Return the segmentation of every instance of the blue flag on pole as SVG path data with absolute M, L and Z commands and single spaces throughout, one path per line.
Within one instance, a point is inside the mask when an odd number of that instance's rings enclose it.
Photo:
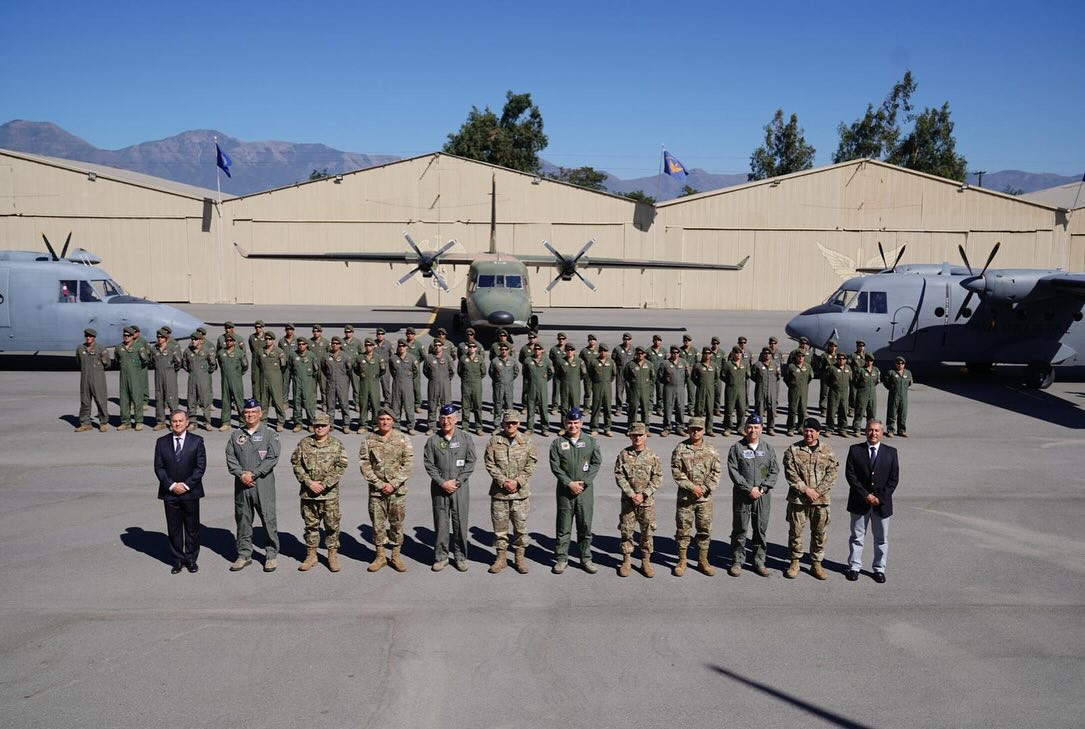
M 684 180 L 688 174 L 683 164 L 668 152 L 664 150 L 664 158 L 663 162 L 664 170 L 667 174 L 680 180 Z
M 226 174 L 228 178 L 232 178 L 229 167 L 232 165 L 232 160 L 226 153 L 222 151 L 218 144 L 216 142 L 216 161 L 217 167 L 221 169 Z

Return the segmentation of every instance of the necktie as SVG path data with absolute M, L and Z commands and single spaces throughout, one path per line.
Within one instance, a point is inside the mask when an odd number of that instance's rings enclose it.
M 179 456 L 182 448 L 182 439 L 179 437 L 175 437 L 175 457 Z
M 872 446 L 870 448 L 870 460 L 871 470 L 873 470 L 876 460 L 877 455 L 877 451 L 876 447 Z

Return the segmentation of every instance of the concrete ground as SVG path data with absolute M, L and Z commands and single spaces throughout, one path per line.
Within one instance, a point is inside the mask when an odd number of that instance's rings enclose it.
M 529 575 L 485 573 L 492 554 L 486 476 L 480 464 L 471 483 L 471 571 L 430 573 L 432 524 L 427 481 L 419 461 L 409 485 L 405 574 L 364 571 L 373 554 L 363 484 L 357 468 L 358 434 L 342 435 L 353 458 L 342 488 L 344 571 L 295 572 L 304 551 L 296 485 L 285 462 L 277 470 L 282 557 L 277 573 L 226 571 L 234 556 L 231 482 L 223 464 L 226 433 L 209 433 L 200 573 L 170 576 L 164 519 L 151 466 L 154 432 L 73 433 L 79 375 L 55 359 L 0 358 L 0 691 L 0 727 L 444 726 L 1080 727 L 1085 709 L 1085 563 L 1083 474 L 1085 383 L 1065 380 L 1042 392 L 1018 389 L 1010 372 L 977 383 L 950 369 L 921 379 L 912 392 L 908 440 L 894 439 L 903 466 L 892 524 L 887 584 L 843 579 L 847 545 L 846 484 L 836 484 L 827 560 L 830 580 L 781 578 L 787 560 L 784 483 L 773 494 L 769 577 L 728 577 L 730 513 L 726 484 L 717 498 L 712 557 L 718 574 L 673 577 L 675 485 L 668 474 L 657 498 L 656 579 L 616 577 L 619 498 L 609 469 L 626 437 L 601 438 L 605 464 L 596 486 L 595 555 L 601 573 L 549 574 L 555 509 L 552 480 L 544 459 L 533 481 Z M 640 343 L 659 330 L 668 345 L 688 329 L 698 345 L 719 333 L 727 346 L 741 333 L 758 347 L 773 333 L 781 335 L 788 313 L 556 310 L 543 313 L 546 346 L 560 327 L 581 347 L 589 330 L 613 346 L 628 329 Z M 427 310 L 186 307 L 207 321 L 267 319 L 278 334 L 284 321 L 354 324 L 363 337 L 382 324 L 394 339 L 403 327 L 431 323 Z M 678 440 L 653 436 L 648 445 L 666 458 Z M 284 461 L 300 435 L 283 434 Z M 780 455 L 790 440 L 778 434 L 769 440 Z M 841 457 L 849 440 L 828 441 Z M 426 435 L 414 437 L 418 460 Z M 115 397 L 117 374 L 107 376 Z

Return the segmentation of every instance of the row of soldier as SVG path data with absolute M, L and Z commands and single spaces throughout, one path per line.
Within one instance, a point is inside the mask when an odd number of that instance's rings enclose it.
M 239 418 L 245 396 L 243 378 L 249 373 L 251 397 L 267 404 L 266 419 L 274 408 L 278 431 L 283 431 L 290 403 L 294 431 L 310 428 L 317 408 L 340 416 L 344 433 L 351 425 L 351 410 L 357 410 L 357 431 L 373 427 L 379 407 L 390 406 L 408 434 L 415 433 L 416 417 L 427 405 L 428 432 L 433 432 L 440 407 L 452 401 L 452 383 L 458 376 L 465 423 L 481 434 L 484 408 L 483 381 L 491 378 L 490 412 L 495 415 L 516 406 L 515 383 L 521 381 L 519 404 L 526 413 L 526 430 L 551 431 L 550 414 L 579 406 L 589 413 L 588 429 L 612 436 L 613 418 L 626 410 L 627 426 L 661 417 L 661 434 L 680 434 L 689 415 L 705 417 L 708 438 L 716 435 L 716 418 L 722 418 L 722 434 L 738 433 L 747 412 L 762 416 L 768 436 L 775 432 L 781 382 L 787 388 L 786 435 L 793 435 L 806 417 L 810 381 L 820 381 L 819 406 L 829 432 L 858 434 L 860 424 L 877 413 L 877 385 L 888 388 L 887 435 L 906 435 L 908 391 L 914 379 L 902 356 L 883 374 L 861 340 L 851 355 L 838 352 L 834 341 L 816 355 L 805 338 L 785 358 L 774 336 L 754 359 L 743 336 L 728 353 L 721 349 L 718 336 L 698 352 L 689 335 L 667 349 L 656 334 L 650 347 L 634 346 L 628 331 L 613 350 L 590 333 L 579 351 L 561 331 L 548 351 L 533 331 L 515 353 L 510 335 L 501 329 L 487 353 L 468 328 L 465 341 L 453 346 L 442 328 L 426 347 L 409 326 L 394 347 L 380 327 L 372 338 L 357 339 L 352 325 L 345 326 L 343 335 L 326 338 L 320 325 L 312 326 L 312 338 L 297 337 L 292 323 L 280 339 L 258 320 L 246 342 L 241 339 L 230 321 L 213 346 L 202 329 L 192 333 L 189 345 L 182 349 L 167 327 L 157 331 L 155 345 L 146 344 L 137 327 L 126 327 L 123 343 L 112 349 L 120 372 L 121 429 L 142 427 L 142 412 L 149 402 L 148 370 L 155 370 L 155 430 L 166 428 L 165 416 L 178 404 L 177 371 L 185 369 L 188 375 L 188 409 L 203 428 L 210 429 L 213 400 L 212 372 L 220 371 L 222 414 L 219 430 L 229 430 L 231 411 Z M 103 368 L 109 364 L 109 353 L 95 346 L 91 329 L 77 353 L 84 375 L 79 430 L 90 430 L 91 400 L 97 398 L 102 430 L 106 421 Z M 427 380 L 426 398 L 422 397 L 422 376 Z

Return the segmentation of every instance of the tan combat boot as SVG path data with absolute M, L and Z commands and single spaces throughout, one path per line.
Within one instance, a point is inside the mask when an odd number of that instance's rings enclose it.
M 317 564 L 317 549 L 315 546 L 307 547 L 307 552 L 305 560 L 298 566 L 298 571 L 307 571 Z
M 787 569 L 784 574 L 785 577 L 791 579 L 795 578 L 798 574 L 800 570 L 800 560 L 796 559 L 792 559 Z
M 827 575 L 820 561 L 813 561 L 811 567 L 811 573 L 817 580 L 827 580 Z
M 231 427 L 229 423 L 224 423 L 220 425 L 219 430 L 220 432 L 224 432 L 230 430 L 230 426 Z
M 676 565 L 672 570 L 672 575 L 681 577 L 685 572 L 687 564 L 687 558 L 685 553 L 685 549 L 682 549 L 680 554 L 678 563 Z
M 376 554 L 373 560 L 366 570 L 370 572 L 376 572 L 388 563 L 384 554 L 384 547 L 379 545 L 376 549 Z
M 528 574 L 528 569 L 525 559 L 525 548 L 517 548 L 515 551 L 514 569 L 520 574 Z
M 390 560 L 390 566 L 396 571 L 401 573 L 406 571 L 406 566 L 402 560 L 399 547 L 393 547 Z
M 138 422 L 133 426 L 133 427 L 135 431 L 142 431 L 143 427 L 144 427 L 142 423 Z M 209 426 L 208 429 L 210 429 Z
M 642 551 L 641 572 L 647 578 L 654 578 L 654 571 L 651 562 L 651 552 Z
M 328 567 L 331 572 L 339 572 L 341 569 L 338 559 L 338 548 L 328 548 Z
M 109 426 L 104 422 L 99 424 L 98 429 L 99 431 L 104 433 L 109 431 Z
M 706 576 L 712 576 L 715 574 L 715 570 L 709 562 L 708 549 L 702 547 L 699 551 L 698 563 L 698 567 Z
M 91 430 L 92 426 L 88 424 L 82 424 L 76 428 L 74 432 L 85 432 Z
M 629 576 L 631 569 L 631 555 L 627 553 L 623 555 L 623 561 L 618 570 L 618 575 L 621 577 L 625 577 Z
M 505 549 L 498 549 L 495 554 L 495 558 L 493 563 L 490 567 L 488 571 L 491 574 L 496 574 L 503 570 L 507 565 L 507 553 Z
M 115 428 L 118 431 L 123 431 L 128 430 L 130 426 L 126 423 L 123 423 Z

